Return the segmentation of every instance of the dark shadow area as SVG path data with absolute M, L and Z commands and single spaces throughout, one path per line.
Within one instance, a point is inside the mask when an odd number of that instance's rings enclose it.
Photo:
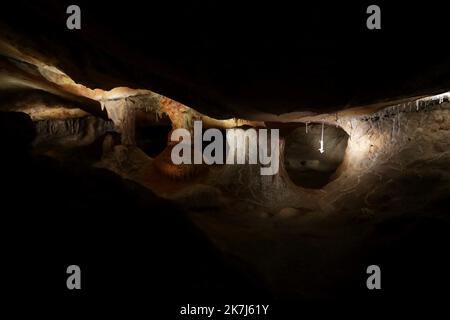
M 0 165 L 2 197 L 2 224 L 9 230 L 1 235 L 4 239 L 3 262 L 5 280 L 1 287 L 11 299 L 38 298 L 48 301 L 58 301 L 58 305 L 86 307 L 92 297 L 99 303 L 96 308 L 107 307 L 110 313 L 113 304 L 118 309 L 125 305 L 143 308 L 156 293 L 159 299 L 173 303 L 200 300 L 217 301 L 225 297 L 265 296 L 261 283 L 251 272 L 244 271 L 246 267 L 239 261 L 225 257 L 213 247 L 209 240 L 186 217 L 182 210 L 169 201 L 158 197 L 147 189 L 133 182 L 121 178 L 112 172 L 69 162 L 60 162 L 48 157 L 32 155 L 31 145 L 37 130 L 28 115 L 21 113 L 8 113 L 0 112 L 0 137 L 3 150 Z M 75 293 L 66 289 L 66 268 L 72 264 L 80 265 L 83 273 L 83 290 Z M 35 276 L 31 286 L 29 279 L 30 269 Z
M 157 124 L 137 126 L 136 129 L 136 142 L 137 146 L 145 152 L 149 156 L 153 158 L 160 154 L 167 146 L 169 132 L 171 131 L 172 127 L 170 123 Z

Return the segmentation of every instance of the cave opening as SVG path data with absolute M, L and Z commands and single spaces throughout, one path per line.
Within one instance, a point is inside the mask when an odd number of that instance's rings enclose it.
M 169 134 L 172 129 L 172 125 L 167 115 L 163 114 L 161 117 L 150 122 L 145 120 L 148 119 L 148 112 L 147 115 L 137 117 L 136 122 L 135 135 L 136 133 L 136 145 L 145 153 L 149 156 L 153 158 L 157 156 L 163 152 L 168 145 L 168 138 Z
M 318 189 L 323 187 L 334 179 L 336 171 L 343 161 L 349 136 L 344 130 L 336 126 L 332 126 L 321 123 L 314 123 L 310 124 L 303 124 L 292 129 L 285 137 L 285 143 L 284 162 L 285 168 L 292 182 L 299 186 L 306 188 Z M 320 152 L 322 137 L 322 127 L 323 129 L 323 145 L 324 153 Z

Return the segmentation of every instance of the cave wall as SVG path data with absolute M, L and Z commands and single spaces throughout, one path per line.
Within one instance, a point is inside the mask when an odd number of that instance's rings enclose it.
M 409 210 L 420 211 L 426 206 L 448 196 L 450 177 L 448 166 L 450 162 L 450 102 L 439 102 L 422 108 L 403 106 L 394 106 L 369 115 L 342 117 L 336 123 L 349 134 L 348 143 L 343 161 L 335 174 L 335 178 L 321 189 L 315 190 L 302 187 L 294 184 L 285 169 L 284 160 L 284 140 L 280 138 L 280 168 L 278 174 L 271 176 L 260 176 L 260 165 L 227 165 L 211 169 L 206 183 L 238 198 L 264 207 L 273 212 L 286 208 L 300 208 L 320 214 L 342 213 L 362 217 L 371 217 L 377 213 L 390 214 L 401 214 Z M 329 149 L 324 152 L 334 152 Z
M 36 133 L 36 137 L 33 143 L 34 147 L 51 146 L 58 146 L 71 147 L 88 145 L 92 143 L 105 132 L 113 130 L 113 125 L 111 121 L 107 121 L 93 116 L 85 116 L 85 117 L 62 119 L 48 119 L 35 121 Z
M 450 178 L 448 167 L 450 160 L 450 102 L 444 102 L 421 108 L 414 106 L 395 106 L 373 114 L 350 119 L 340 119 L 339 123 L 347 132 L 350 136 L 344 161 L 339 170 L 339 176 L 336 180 L 325 187 L 326 194 L 322 197 L 321 202 L 325 211 L 340 211 L 353 210 L 355 214 L 360 213 L 370 214 L 379 211 L 396 212 L 400 213 L 406 210 L 418 210 L 429 202 L 449 194 L 448 185 Z
M 112 120 L 117 131 L 121 134 L 121 138 L 122 144 L 127 145 L 135 145 L 135 110 L 133 104 L 126 99 L 119 99 L 117 100 L 111 100 L 102 102 L 102 108 L 105 107 L 108 113 L 108 117 Z
M 154 113 L 157 120 L 161 116 L 159 99 L 160 100 L 159 95 L 151 93 L 141 94 L 142 95 L 113 98 L 115 99 L 100 100 L 102 109 L 107 109 L 108 117 L 113 121 L 116 131 L 121 134 L 121 140 L 123 145 L 136 145 L 136 122 L 137 120 L 136 115 L 138 111 L 142 111 Z

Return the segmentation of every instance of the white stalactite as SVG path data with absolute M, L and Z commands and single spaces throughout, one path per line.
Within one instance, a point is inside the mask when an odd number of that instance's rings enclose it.
M 320 148 L 318 150 L 321 152 L 319 153 L 324 153 L 324 142 L 323 138 L 324 134 L 324 122 L 322 122 L 321 135 L 320 144 Z

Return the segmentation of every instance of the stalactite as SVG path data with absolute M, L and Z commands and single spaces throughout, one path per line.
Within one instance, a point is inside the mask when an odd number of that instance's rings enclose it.
M 126 98 L 110 100 L 105 100 L 101 102 L 102 108 L 106 108 L 109 117 L 114 123 L 116 129 L 121 135 L 121 140 L 122 144 L 127 145 L 135 145 L 135 104 L 132 99 Z
M 319 153 L 324 153 L 324 138 L 323 140 L 324 132 L 324 122 L 322 122 L 321 135 L 320 144 L 320 148 L 318 150 L 321 152 Z

